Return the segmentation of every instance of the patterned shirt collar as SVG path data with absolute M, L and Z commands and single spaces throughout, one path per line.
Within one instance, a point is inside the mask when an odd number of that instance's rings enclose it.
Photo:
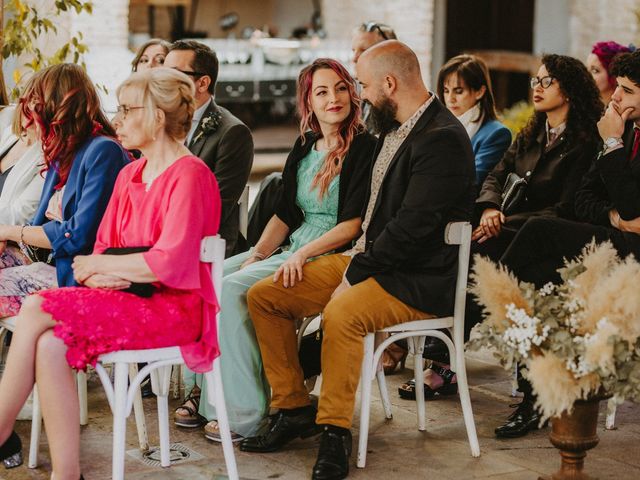
M 409 133 L 414 127 L 422 115 L 431 104 L 433 103 L 435 96 L 433 93 L 429 92 L 430 94 L 429 98 L 421 105 L 411 117 L 398 127 L 398 129 L 394 132 L 398 135 L 406 137 Z
M 546 120 L 545 125 L 547 137 L 547 146 L 552 144 L 566 129 L 566 121 L 557 126 L 553 128 L 550 127 L 548 120 Z

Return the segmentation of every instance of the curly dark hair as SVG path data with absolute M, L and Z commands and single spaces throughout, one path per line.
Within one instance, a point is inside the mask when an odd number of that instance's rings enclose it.
M 610 70 L 610 75 L 618 77 L 626 77 L 632 81 L 636 86 L 640 87 L 640 50 L 636 50 L 630 53 L 623 53 L 616 56 L 613 60 Z
M 562 93 L 569 101 L 569 110 L 566 123 L 566 134 L 578 142 L 590 142 L 599 137 L 596 124 L 603 114 L 604 106 L 601 100 L 599 91 L 592 76 L 582 62 L 570 56 L 547 54 L 542 57 L 542 63 L 546 68 L 550 76 L 556 79 Z M 545 128 L 546 114 L 542 112 L 535 112 L 524 129 L 517 135 L 523 151 L 529 148 L 541 130 Z

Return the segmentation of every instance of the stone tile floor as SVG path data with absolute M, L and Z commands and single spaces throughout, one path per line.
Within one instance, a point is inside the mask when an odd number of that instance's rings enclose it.
M 508 395 L 511 389 L 509 377 L 485 352 L 467 354 L 467 365 L 471 386 L 471 395 L 482 455 L 477 459 L 470 456 L 457 395 L 429 402 L 427 406 L 427 432 L 419 432 L 416 427 L 415 403 L 399 399 L 396 390 L 398 385 L 411 376 L 411 370 L 407 369 L 387 378 L 395 414 L 393 420 L 385 421 L 376 387 L 374 391 L 368 460 L 366 469 L 355 469 L 355 452 L 352 458 L 351 479 L 397 478 L 402 479 L 469 479 L 536 480 L 539 475 L 553 473 L 559 465 L 559 455 L 547 440 L 548 429 L 532 433 L 525 438 L 507 441 L 496 440 L 493 435 L 493 428 L 510 413 L 509 405 L 514 400 Z M 601 407 L 599 423 L 600 444 L 587 455 L 588 472 L 600 479 L 632 480 L 640 478 L 640 406 L 626 402 L 618 409 L 617 430 L 604 431 L 604 403 Z M 200 432 L 171 427 L 171 442 L 182 444 L 202 455 L 204 459 L 176 465 L 169 469 L 151 468 L 127 454 L 125 478 L 134 480 L 183 479 L 212 479 L 225 478 L 225 467 L 220 445 L 207 441 Z M 110 479 L 111 443 L 111 416 L 97 377 L 91 376 L 89 384 L 89 425 L 82 429 L 82 456 L 84 476 L 88 480 Z M 292 442 L 286 451 L 266 455 L 248 454 L 235 450 L 240 473 L 243 479 L 265 479 L 294 480 L 308 478 L 315 459 L 318 439 Z M 49 479 L 50 463 L 45 434 L 41 439 L 40 467 L 34 471 L 23 467 L 12 470 L 0 470 L 0 480 Z M 154 400 L 148 398 L 145 403 L 151 445 L 158 443 Z M 137 444 L 135 425 L 132 417 L 128 424 L 127 449 L 135 449 Z M 24 441 L 28 439 L 30 421 L 19 421 L 16 428 Z M 354 447 L 358 430 L 354 428 Z M 172 401 L 172 406 L 177 406 L 179 401 Z

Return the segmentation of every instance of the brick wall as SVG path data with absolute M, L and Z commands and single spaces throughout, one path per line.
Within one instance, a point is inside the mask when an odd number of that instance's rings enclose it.
M 591 50 L 591 46 L 596 42 L 612 40 L 624 44 L 633 43 L 637 45 L 640 43 L 638 21 L 635 12 L 640 10 L 640 0 L 570 0 L 570 17 L 569 21 L 570 39 L 570 55 L 583 60 Z
M 383 0 L 376 2 L 365 2 L 358 0 L 322 0 L 323 23 L 329 38 L 344 39 L 350 39 L 354 28 L 359 24 L 368 21 L 376 21 L 390 25 L 396 32 L 399 39 L 410 46 L 416 53 L 420 61 L 425 82 L 430 86 L 430 73 L 433 30 L 433 17 L 434 9 L 433 0 Z

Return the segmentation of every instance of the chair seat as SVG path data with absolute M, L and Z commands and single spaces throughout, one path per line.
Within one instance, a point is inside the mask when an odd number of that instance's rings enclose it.
M 10 331 L 14 331 L 16 327 L 16 316 L 12 316 L 14 317 L 7 317 L 0 320 L 0 328 L 5 328 Z
M 182 355 L 179 346 L 161 348 L 137 350 L 122 350 L 101 355 L 99 359 L 100 363 L 117 363 L 121 362 L 126 363 L 145 363 L 159 361 L 167 361 L 175 359 L 177 363 L 183 363 Z
M 393 333 L 413 331 L 427 330 L 449 328 L 453 327 L 454 320 L 453 317 L 444 317 L 440 318 L 418 320 L 402 323 L 385 328 L 379 331 Z

